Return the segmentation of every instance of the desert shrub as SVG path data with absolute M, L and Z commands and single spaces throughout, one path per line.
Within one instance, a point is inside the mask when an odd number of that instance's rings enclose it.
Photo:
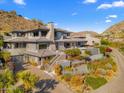
M 79 75 L 76 75 L 72 76 L 72 77 L 70 81 L 70 84 L 73 86 L 81 86 L 83 83 L 83 78 Z
M 120 42 L 111 42 L 110 46 L 116 48 L 122 48 L 120 47 L 124 46 L 124 43 Z
M 49 64 L 49 60 L 47 59 L 43 61 L 43 64 Z
M 62 74 L 62 66 L 58 64 L 56 65 L 55 65 L 54 69 L 56 74 L 58 75 L 58 76 Z
M 107 76 L 112 77 L 114 73 L 113 70 L 108 70 L 107 72 Z
M 32 66 L 37 66 L 38 65 L 37 62 L 36 62 L 33 60 L 29 62 Z
M 68 71 L 72 71 L 72 68 L 70 67 L 64 67 L 64 70 Z
M 64 74 L 62 77 L 62 79 L 68 82 L 71 80 L 72 75 L 70 74 Z
M 85 54 L 90 55 L 91 55 L 91 51 L 86 50 L 85 53 Z
M 75 57 L 69 56 L 67 60 L 82 60 L 82 57 L 80 56 L 73 56 Z
M 72 57 L 77 56 L 79 56 L 81 53 L 80 49 L 76 48 L 72 49 L 69 49 L 64 51 L 65 53 L 66 54 Z
M 100 46 L 99 49 L 100 49 L 100 53 L 105 53 L 106 52 L 106 48 L 108 47 L 105 46 Z
M 121 46 L 119 49 L 120 52 L 124 53 L 124 46 Z

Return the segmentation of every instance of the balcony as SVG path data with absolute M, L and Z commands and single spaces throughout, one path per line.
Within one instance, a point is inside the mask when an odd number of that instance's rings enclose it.
M 26 50 L 25 48 L 18 48 L 14 49 L 4 49 L 2 50 L 7 51 L 11 53 L 11 57 L 12 56 L 22 55 Z

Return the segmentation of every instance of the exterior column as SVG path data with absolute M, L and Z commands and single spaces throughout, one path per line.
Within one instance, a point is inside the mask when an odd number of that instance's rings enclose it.
M 70 44 L 70 48 L 74 48 L 72 41 Z
M 42 35 L 40 30 L 39 33 L 39 37 L 43 36 Z
M 14 49 L 14 44 L 15 43 L 11 44 L 11 49 Z
M 30 33 L 27 33 L 27 37 L 30 38 Z
M 74 42 L 74 48 L 78 48 L 76 46 L 76 42 Z

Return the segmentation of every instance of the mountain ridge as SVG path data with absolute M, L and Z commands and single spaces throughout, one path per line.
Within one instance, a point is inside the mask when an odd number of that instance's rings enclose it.
M 92 31 L 81 31 L 79 32 L 72 32 L 71 35 L 73 37 L 84 37 L 88 34 L 94 37 L 96 37 L 100 35 L 101 34 L 96 33 L 98 32 Z

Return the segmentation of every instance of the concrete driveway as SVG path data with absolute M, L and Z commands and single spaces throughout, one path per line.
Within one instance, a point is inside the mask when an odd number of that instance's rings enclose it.
M 92 92 L 93 93 L 124 93 L 124 57 L 118 50 L 114 49 L 113 50 L 113 55 L 116 61 L 118 66 L 118 70 L 119 70 L 117 74 L 117 77 L 113 78 L 112 80 L 102 87 Z

